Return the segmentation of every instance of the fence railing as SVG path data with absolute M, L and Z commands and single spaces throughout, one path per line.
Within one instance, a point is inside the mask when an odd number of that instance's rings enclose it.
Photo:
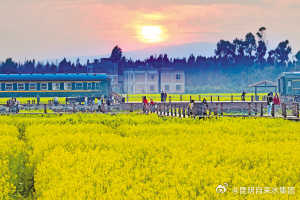
M 154 101 L 159 102 L 170 102 L 168 103 L 175 102 L 189 102 L 192 100 L 199 101 L 203 101 L 205 98 L 205 100 L 210 102 L 225 101 L 231 102 L 238 101 L 252 101 L 250 102 L 259 101 L 264 101 L 268 100 L 266 95 L 261 96 L 249 95 L 244 96 L 240 95 L 189 95 L 169 95 L 165 98 L 162 98 L 156 95 L 153 95 L 149 94 L 151 95 L 146 95 L 147 100 L 153 99 Z M 133 98 L 131 95 L 127 95 L 125 99 L 125 102 L 129 103 L 136 102 L 141 102 L 144 96 L 142 94 L 139 98 L 135 95 Z
M 229 102 L 230 103 L 210 103 L 212 104 L 195 103 L 193 108 L 191 109 L 186 105 L 175 104 L 165 103 L 160 103 L 153 109 L 150 108 L 142 110 L 147 114 L 152 112 L 158 114 L 162 116 L 187 117 L 192 116 L 254 116 L 261 117 L 265 116 L 280 117 L 292 117 L 299 118 L 299 103 L 291 103 L 289 104 L 283 103 L 280 107 L 276 105 L 269 106 L 264 103 L 256 103 L 246 102 L 241 105 L 237 105 Z M 234 113 L 235 110 L 239 113 Z
M 266 102 L 207 102 L 206 104 L 202 103 L 194 103 L 194 106 L 191 110 L 188 106 L 189 102 L 175 102 L 171 103 L 167 102 L 157 103 L 154 107 L 149 104 L 147 106 L 141 103 L 126 103 L 116 104 L 109 106 L 105 103 L 103 103 L 99 106 L 94 104 L 82 105 L 73 103 L 71 104 L 53 105 L 52 103 L 39 105 L 33 104 L 28 104 L 16 105 L 8 107 L 4 106 L 0 106 L 0 113 L 4 114 L 17 113 L 18 111 L 25 112 L 32 112 L 47 113 L 51 112 L 58 113 L 76 113 L 83 112 L 96 113 L 94 112 L 102 113 L 113 112 L 117 113 L 128 112 L 144 112 L 145 114 L 154 113 L 164 116 L 175 116 L 179 117 L 194 116 L 259 116 L 288 117 L 299 117 L 299 103 L 283 103 L 280 105 L 276 105 L 268 106 Z

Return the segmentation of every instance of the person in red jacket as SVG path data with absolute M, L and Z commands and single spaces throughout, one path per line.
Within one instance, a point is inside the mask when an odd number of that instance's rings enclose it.
M 150 99 L 151 113 L 154 113 L 154 104 L 153 99 Z
M 277 112 L 279 110 L 280 104 L 280 99 L 277 93 L 275 93 L 275 95 L 273 99 L 273 102 L 275 106 Z
M 144 96 L 142 103 L 143 101 L 143 110 L 145 113 L 148 109 L 148 102 L 146 98 L 146 96 Z

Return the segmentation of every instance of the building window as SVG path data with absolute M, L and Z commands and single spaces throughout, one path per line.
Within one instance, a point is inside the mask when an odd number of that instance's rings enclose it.
M 25 90 L 25 83 L 17 83 L 17 90 Z
M 97 82 L 95 84 L 95 90 L 100 90 L 100 84 L 101 83 Z
M 48 90 L 48 83 L 41 83 L 40 85 L 40 89 L 43 90 Z
M 150 91 L 153 92 L 154 90 L 154 86 L 150 86 Z
M 52 90 L 60 90 L 60 83 L 52 83 Z
M 154 74 L 151 74 L 151 78 L 153 81 L 154 77 Z
M 0 92 L 2 88 L 1 86 L 2 84 L 0 82 Z
M 64 90 L 72 90 L 72 84 L 69 82 L 65 83 L 64 84 Z
M 87 83 L 87 88 L 88 90 L 92 90 L 92 83 Z
M 75 90 L 83 90 L 83 83 L 79 82 L 75 84 Z
M 114 82 L 114 77 L 110 77 L 111 82 Z
M 169 85 L 165 85 L 165 90 L 168 91 L 169 91 Z
M 180 80 L 181 76 L 180 78 L 180 74 L 176 74 L 176 80 Z
M 180 85 L 176 85 L 176 90 L 179 91 L 180 91 L 181 88 Z
M 13 90 L 13 83 L 6 83 L 5 86 L 5 90 Z
M 35 83 L 29 83 L 29 90 L 36 90 L 37 88 L 37 84 Z

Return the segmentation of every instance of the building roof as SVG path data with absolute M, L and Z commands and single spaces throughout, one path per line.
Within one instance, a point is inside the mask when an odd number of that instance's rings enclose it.
M 147 67 L 149 68 L 125 68 L 124 67 L 123 72 L 134 72 L 132 71 L 141 72 L 154 71 L 158 72 L 158 69 L 157 68 L 153 68 Z
M 250 87 L 261 86 L 270 86 L 266 84 L 270 84 L 272 86 L 277 86 L 277 84 L 267 80 L 265 80 L 260 82 L 259 82 L 252 85 L 247 86 L 250 88 Z
M 108 78 L 106 74 L 83 74 L 77 73 L 79 74 L 0 74 L 0 81 L 48 81 L 90 81 L 88 80 L 94 81 L 103 80 L 107 80 Z

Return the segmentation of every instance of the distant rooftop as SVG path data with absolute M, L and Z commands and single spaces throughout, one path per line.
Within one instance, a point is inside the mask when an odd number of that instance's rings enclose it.
M 106 74 L 98 74 L 100 73 L 95 74 L 91 74 L 75 73 L 70 74 L 64 73 L 66 74 L 0 74 L 0 81 L 21 81 L 19 80 L 26 81 L 72 81 L 95 80 L 93 81 L 100 80 L 107 80 L 108 78 Z

